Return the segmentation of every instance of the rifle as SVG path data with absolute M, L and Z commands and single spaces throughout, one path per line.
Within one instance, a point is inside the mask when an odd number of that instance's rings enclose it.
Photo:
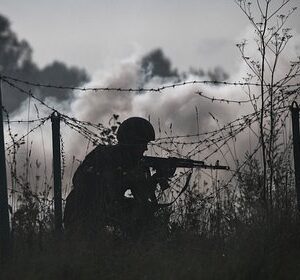
M 214 165 L 206 165 L 203 161 L 199 161 L 188 159 L 172 157 L 166 158 L 161 157 L 143 156 L 141 162 L 143 166 L 148 168 L 151 167 L 156 170 L 156 173 L 152 176 L 155 181 L 160 185 L 162 190 L 168 189 L 170 187 L 168 183 L 169 178 L 172 177 L 175 172 L 176 168 L 193 168 L 214 169 L 229 170 L 229 166 L 223 166 L 218 164 Z M 186 186 L 190 178 L 190 177 L 187 181 Z
M 215 165 L 208 165 L 203 162 L 204 161 L 199 161 L 188 159 L 172 157 L 166 158 L 161 157 L 143 156 L 142 160 L 142 164 L 146 167 L 151 167 L 157 170 L 171 168 L 169 169 L 180 168 L 195 168 L 210 169 L 214 169 L 229 170 L 229 166 L 225 166 L 217 164 Z

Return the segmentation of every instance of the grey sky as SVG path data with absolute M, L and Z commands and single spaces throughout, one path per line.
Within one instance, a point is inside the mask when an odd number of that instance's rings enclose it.
M 221 0 L 217 1 L 203 0 L 164 0 L 126 0 L 100 0 L 53 0 L 49 1 L 35 0 L 18 1 L 14 0 L 1 0 L 1 12 L 11 20 L 12 28 L 20 37 L 29 41 L 34 51 L 34 59 L 41 67 L 55 59 L 61 60 L 69 64 L 83 67 L 92 73 L 107 66 L 138 52 L 143 53 L 157 47 L 162 47 L 166 54 L 180 70 L 185 70 L 192 66 L 208 69 L 219 65 L 230 72 L 236 69 L 240 58 L 234 43 L 245 34 L 248 24 L 247 20 L 233 0 Z M 297 11 L 289 25 L 300 33 L 299 11 Z M 294 0 L 293 4 L 298 4 L 298 0 Z
M 137 88 L 140 80 L 140 69 L 134 60 L 119 64 L 120 60 L 137 53 L 142 54 L 160 46 L 179 70 L 186 70 L 190 66 L 200 67 L 205 70 L 220 65 L 227 71 L 233 72 L 241 62 L 240 55 L 235 45 L 238 39 L 249 35 L 249 23 L 233 0 L 171 0 L 148 0 L 117 1 L 113 0 L 47 0 L 1 0 L 1 12 L 11 20 L 13 29 L 22 38 L 28 40 L 34 50 L 34 60 L 41 66 L 58 59 L 69 64 L 84 67 L 92 74 L 97 70 L 104 70 L 107 76 L 97 73 L 93 74 L 91 86 Z M 218 124 L 224 124 L 250 111 L 249 105 L 243 105 L 212 102 L 202 98 L 195 94 L 199 89 L 211 97 L 227 98 L 231 100 L 242 100 L 246 98 L 240 87 L 216 87 L 192 85 L 168 90 L 164 94 L 154 95 L 150 93 L 129 96 L 125 95 L 99 94 L 74 92 L 74 98 L 66 103 L 47 100 L 57 110 L 81 120 L 107 124 L 112 115 L 117 113 L 122 121 L 130 116 L 150 117 L 158 132 L 158 118 L 163 131 L 171 126 L 175 135 L 195 134 L 200 127 L 201 132 L 216 129 L 217 125 L 211 114 L 221 121 Z M 82 136 L 64 126 L 61 131 L 64 138 L 65 152 L 71 158 L 73 154 L 79 159 L 83 158 L 86 151 L 77 147 L 84 147 Z M 250 137 L 254 136 L 249 132 L 246 136 L 241 134 L 242 139 L 238 139 L 239 147 L 237 153 L 243 154 L 247 150 Z M 28 118 L 28 102 L 24 102 L 13 118 L 20 120 Z M 34 140 L 33 154 L 42 155 L 43 139 L 39 140 L 40 135 L 38 131 Z M 297 12 L 290 26 L 300 31 L 299 12 Z M 21 136 L 26 133 L 27 126 L 18 126 L 16 133 Z M 47 159 L 51 162 L 51 145 L 46 145 Z M 36 111 L 31 102 L 30 118 L 36 118 Z M 39 105 L 40 115 L 49 115 L 47 109 Z M 235 82 L 247 72 L 245 68 L 239 77 L 230 76 Z M 161 86 L 160 81 L 153 80 L 151 87 Z M 51 139 L 49 128 L 45 133 L 45 139 Z M 116 71 L 110 67 L 117 63 Z M 195 111 L 196 107 L 199 113 L 199 121 Z M 230 156 L 225 146 L 224 153 Z M 294 0 L 295 5 L 300 0 Z M 201 158 L 206 157 L 201 153 Z M 210 157 L 209 162 L 214 162 Z

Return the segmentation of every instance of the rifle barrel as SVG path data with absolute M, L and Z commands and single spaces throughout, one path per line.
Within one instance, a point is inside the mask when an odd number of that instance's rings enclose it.
M 199 161 L 188 159 L 172 157 L 166 158 L 161 157 L 143 156 L 143 160 L 142 158 L 143 164 L 144 164 L 148 167 L 152 167 L 157 168 L 162 167 L 166 167 L 187 168 L 196 168 L 213 169 L 217 169 L 228 170 L 229 168 L 228 166 L 216 165 L 208 165 L 203 162 L 204 161 Z

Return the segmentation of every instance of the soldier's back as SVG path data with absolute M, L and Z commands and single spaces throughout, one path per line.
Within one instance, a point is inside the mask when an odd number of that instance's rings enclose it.
M 78 228 L 95 227 L 95 223 L 107 223 L 107 217 L 113 215 L 117 210 L 113 208 L 120 208 L 124 195 L 126 183 L 126 175 L 128 167 L 128 158 L 124 157 L 122 149 L 117 145 L 106 146 L 100 145 L 89 153 L 77 169 L 73 178 L 73 189 L 67 198 L 64 217 L 64 222 L 65 228 L 73 230 Z

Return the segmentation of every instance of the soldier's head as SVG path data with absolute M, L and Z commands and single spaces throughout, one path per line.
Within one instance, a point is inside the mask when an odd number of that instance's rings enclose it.
M 117 139 L 120 144 L 125 146 L 131 151 L 132 155 L 140 158 L 147 149 L 147 144 L 151 141 L 155 140 L 155 132 L 153 127 L 149 121 L 143 118 L 137 117 L 132 117 L 122 122 L 117 132 Z

